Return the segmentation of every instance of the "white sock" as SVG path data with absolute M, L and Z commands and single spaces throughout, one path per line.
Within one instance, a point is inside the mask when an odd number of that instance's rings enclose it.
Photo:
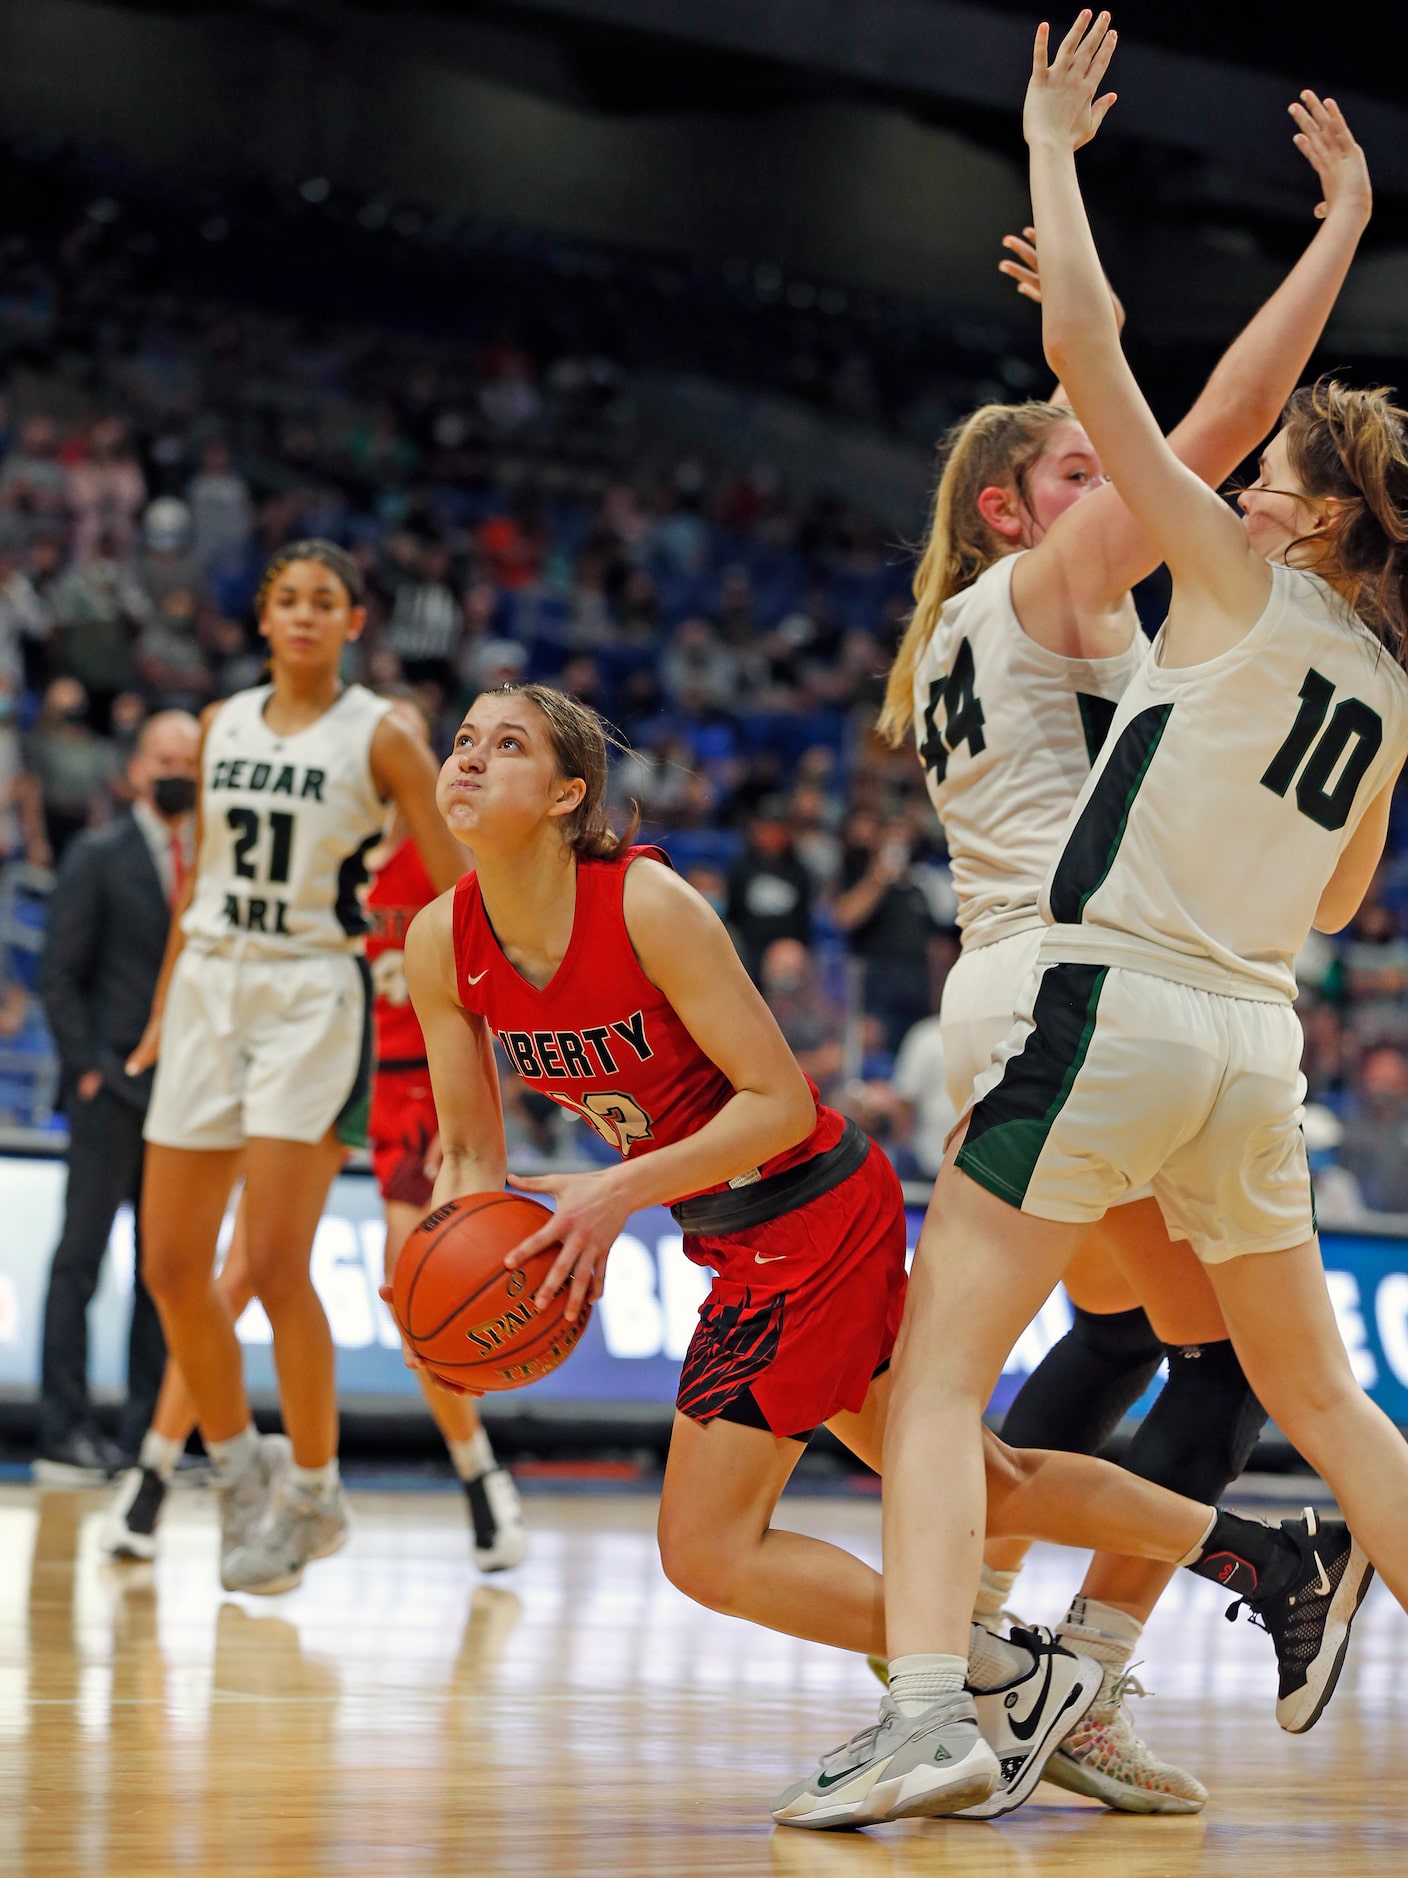
M 1057 1636 L 1080 1653 L 1091 1656 L 1112 1669 L 1122 1669 L 1130 1660 L 1144 1628 L 1143 1623 L 1127 1613 L 1100 1601 L 1077 1595 L 1073 1600 L 1067 1616 L 1058 1628 Z
M 1031 1652 L 993 1634 L 980 1623 L 974 1622 L 971 1631 L 967 1679 L 973 1689 L 986 1692 L 1012 1683 L 1031 1669 L 1034 1659 Z
M 169 1482 L 185 1449 L 185 1441 L 166 1437 L 150 1428 L 143 1437 L 138 1457 L 138 1465 L 157 1474 L 163 1482 Z
M 1009 1599 L 1020 1570 L 1000 1571 L 990 1566 L 984 1560 L 979 1590 L 974 1607 L 974 1620 L 994 1634 L 999 1634 L 1003 1610 Z
M 456 1473 L 461 1480 L 467 1482 L 478 1478 L 496 1466 L 495 1457 L 486 1431 L 481 1427 L 475 1435 L 464 1441 L 446 1443 Z
M 257 1460 L 259 1438 L 255 1425 L 251 1422 L 242 1433 L 225 1441 L 205 1443 L 217 1481 L 229 1481 L 241 1474 Z
M 889 1692 L 901 1714 L 913 1718 L 946 1696 L 963 1691 L 967 1672 L 967 1663 L 963 1656 L 925 1653 L 906 1655 L 890 1659 Z
M 332 1460 L 320 1467 L 312 1468 L 301 1467 L 295 1463 L 289 1468 L 289 1494 L 322 1501 L 333 1499 L 338 1492 L 340 1485 L 339 1460 L 335 1455 Z

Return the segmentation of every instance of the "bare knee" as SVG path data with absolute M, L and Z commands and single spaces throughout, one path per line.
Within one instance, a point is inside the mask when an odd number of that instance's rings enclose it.
M 199 1255 L 193 1256 L 189 1242 L 183 1242 L 179 1236 L 147 1231 L 143 1239 L 141 1261 L 142 1280 L 160 1310 L 180 1312 L 190 1307 L 209 1290 L 212 1262 Z
M 271 1316 L 304 1299 L 314 1290 L 307 1258 L 292 1254 L 286 1245 L 257 1242 L 252 1237 L 248 1247 L 247 1283 Z
M 691 1519 L 670 1516 L 662 1506 L 657 1532 L 662 1567 L 670 1584 L 694 1601 L 721 1614 L 735 1614 L 742 1562 L 737 1547 L 730 1543 L 729 1535 L 707 1530 Z
M 1035 1475 L 1041 1464 L 1041 1451 L 1010 1448 L 989 1431 L 984 1432 L 984 1463 L 986 1480 L 988 1513 L 987 1528 L 990 1534 L 999 1534 L 1003 1530 L 1005 1514 L 1012 1500 Z

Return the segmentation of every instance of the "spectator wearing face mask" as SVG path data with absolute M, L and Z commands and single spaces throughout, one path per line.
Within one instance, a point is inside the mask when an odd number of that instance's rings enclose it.
M 195 718 L 169 711 L 147 721 L 127 771 L 133 807 L 109 825 L 81 836 L 67 851 L 52 900 L 39 986 L 60 1058 L 62 1098 L 70 1129 L 69 1174 L 62 1234 L 52 1262 L 44 1316 L 37 1477 L 51 1484 L 94 1484 L 115 1471 L 136 1447 L 152 1416 L 166 1355 L 157 1313 L 140 1277 L 140 1232 L 129 1348 L 128 1397 L 118 1448 L 98 1433 L 88 1392 L 86 1317 L 117 1208 L 128 1200 L 139 1217 L 144 1121 L 152 1073 L 129 1078 L 123 1066 L 145 1029 L 167 939 L 171 908 L 191 868 L 200 735 Z
M 811 938 L 812 883 L 807 868 L 795 852 L 786 816 L 786 805 L 780 797 L 763 798 L 749 824 L 745 851 L 730 867 L 727 884 L 726 918 L 737 937 L 741 957 L 757 982 L 764 954 L 773 941 L 786 937 L 807 945 Z

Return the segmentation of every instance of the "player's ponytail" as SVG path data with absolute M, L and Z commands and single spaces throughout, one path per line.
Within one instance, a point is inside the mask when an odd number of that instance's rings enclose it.
M 1358 390 L 1326 378 L 1294 392 L 1283 413 L 1288 459 L 1299 482 L 1309 495 L 1335 498 L 1340 507 L 1323 535 L 1302 536 L 1292 549 L 1304 542 L 1324 541 L 1324 555 L 1311 564 L 1315 571 L 1335 577 L 1355 611 L 1401 665 L 1408 665 L 1408 412 L 1395 405 L 1387 388 Z
M 545 720 L 559 776 L 584 780 L 585 797 L 562 823 L 564 838 L 579 858 L 602 860 L 622 857 L 634 842 L 640 819 L 637 807 L 625 835 L 617 836 L 607 819 L 608 747 L 625 748 L 595 710 L 555 688 L 533 683 L 504 686 L 501 693 L 523 696 L 536 707 Z
M 996 485 L 1022 489 L 1024 478 L 1041 453 L 1053 428 L 1073 422 L 1070 409 L 1035 400 L 1019 404 L 987 404 L 948 431 L 939 449 L 942 468 L 928 534 L 913 585 L 915 605 L 890 673 L 877 726 L 880 736 L 897 749 L 912 728 L 914 673 L 949 598 L 968 587 L 1010 548 L 987 524 L 977 506 L 982 489 Z

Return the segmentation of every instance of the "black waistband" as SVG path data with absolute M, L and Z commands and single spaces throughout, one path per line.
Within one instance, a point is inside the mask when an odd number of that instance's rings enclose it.
M 380 1073 L 404 1073 L 428 1070 L 428 1060 L 424 1057 L 378 1059 L 374 1068 Z
M 684 1233 L 717 1235 L 743 1231 L 767 1223 L 829 1192 L 861 1167 L 870 1151 L 870 1139 L 854 1120 L 847 1119 L 841 1138 L 833 1147 L 796 1166 L 742 1187 L 705 1194 L 678 1203 L 669 1210 Z

